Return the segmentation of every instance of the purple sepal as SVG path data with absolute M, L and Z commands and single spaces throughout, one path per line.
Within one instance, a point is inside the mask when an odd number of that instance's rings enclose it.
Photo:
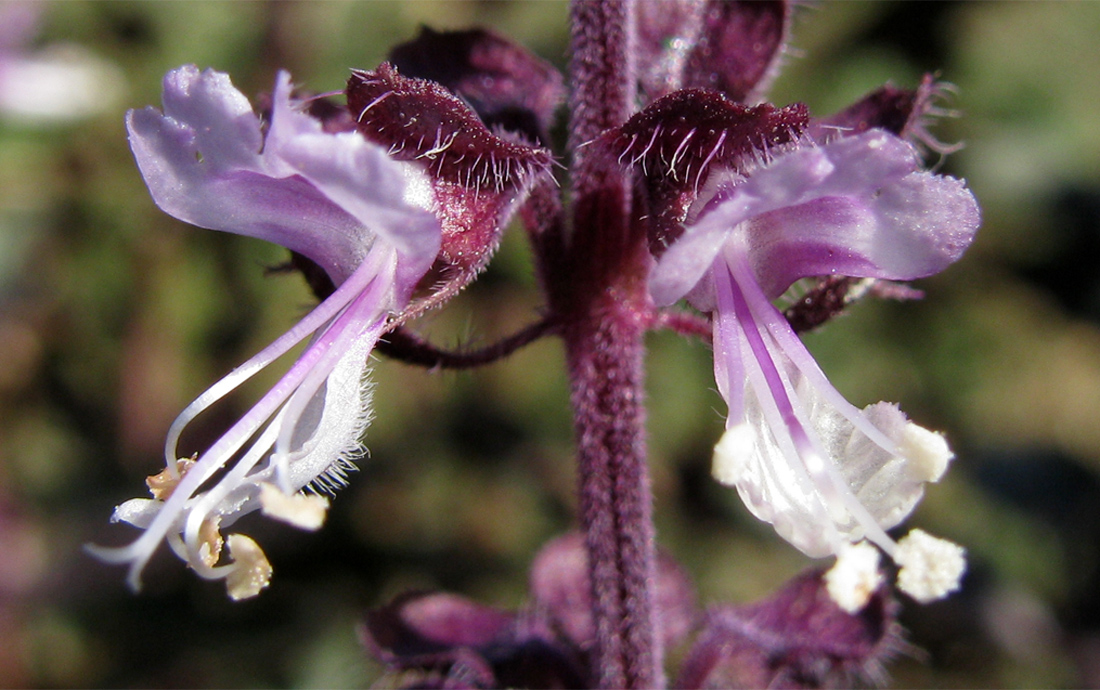
M 479 604 L 459 596 L 446 593 L 408 593 L 383 608 L 368 612 L 360 634 L 367 650 L 393 673 L 403 676 L 402 687 L 478 688 L 511 687 L 568 688 L 586 686 L 587 672 L 583 654 L 561 641 L 539 613 L 512 613 Z
M 790 3 L 781 1 L 723 1 L 660 0 L 637 3 L 639 85 L 646 104 L 682 88 L 703 88 L 719 91 L 735 102 L 758 103 L 775 76 L 786 43 L 790 21 Z
M 354 70 L 346 89 L 348 107 L 362 136 L 387 148 L 390 158 L 422 166 L 430 175 L 430 187 L 424 191 L 444 230 L 440 258 L 443 266 L 459 269 L 458 288 L 473 278 L 495 250 L 504 226 L 535 180 L 547 175 L 553 160 L 549 151 L 489 130 L 474 111 L 446 88 L 432 81 L 404 77 L 392 66 L 385 62 L 374 71 Z
M 805 105 L 796 104 L 781 108 L 767 103 L 750 107 L 735 102 L 717 91 L 695 88 L 678 91 L 656 101 L 602 138 L 622 161 L 635 165 L 651 176 L 670 177 L 685 185 L 697 186 L 706 181 L 698 176 L 711 166 L 738 167 L 743 160 L 761 157 L 772 147 L 791 142 L 807 125 L 809 118 Z
M 926 73 L 917 89 L 904 89 L 888 84 L 870 93 L 844 110 L 831 116 L 813 120 L 807 132 L 817 141 L 825 141 L 838 136 L 850 136 L 874 128 L 882 129 L 941 154 L 947 154 L 960 148 L 959 144 L 950 145 L 937 140 L 929 130 L 929 126 L 937 117 L 952 116 L 954 112 L 940 107 L 937 103 L 952 92 L 952 85 L 937 81 L 933 75 Z
M 675 688 L 797 688 L 850 687 L 853 683 L 882 682 L 885 678 L 884 663 L 908 648 L 896 618 L 899 606 L 886 587 L 880 587 L 858 614 L 852 615 L 841 610 L 826 591 L 822 570 L 812 570 L 798 576 L 767 600 L 744 606 L 718 606 L 708 611 L 700 634 L 682 665 Z
M 719 90 L 735 101 L 750 103 L 758 102 L 774 77 L 786 42 L 790 17 L 790 4 L 781 0 L 710 0 L 703 15 L 701 32 L 685 66 L 683 88 L 698 87 Z
M 525 135 L 528 139 L 546 145 L 549 140 L 548 133 L 556 110 L 563 100 L 565 93 L 562 76 L 551 64 L 539 58 L 525 48 L 489 30 L 481 29 L 447 32 L 438 32 L 424 26 L 418 38 L 395 47 L 390 54 L 390 61 L 404 76 L 431 80 L 444 86 L 467 101 L 488 127 Z
M 551 160 L 549 151 L 494 134 L 467 104 L 436 82 L 403 76 L 387 62 L 372 71 L 354 70 L 347 84 L 348 108 L 356 120 L 359 130 L 367 139 L 388 147 L 393 159 L 420 163 L 436 178 L 489 193 L 510 187 L 520 187 L 533 175 L 548 170 Z
M 589 650 L 595 641 L 586 550 L 580 533 L 570 533 L 554 540 L 545 546 L 533 562 L 531 576 L 531 588 L 537 608 L 545 611 L 550 621 L 577 649 Z M 678 564 L 666 554 L 659 552 L 657 565 L 656 606 L 661 633 L 665 646 L 670 647 L 680 642 L 692 629 L 697 621 L 694 590 L 689 580 Z
M 767 155 L 769 149 L 793 142 L 808 124 L 809 116 L 804 104 L 796 104 L 781 108 L 766 104 L 750 107 L 736 103 L 716 91 L 701 89 L 684 89 L 659 99 L 617 128 L 604 135 L 596 145 L 604 147 L 622 163 L 642 172 L 651 210 L 649 236 L 651 251 L 657 256 L 682 234 L 688 210 L 708 180 L 713 169 L 738 169 L 750 166 Z
M 785 318 L 796 333 L 809 331 L 840 314 L 853 299 L 858 298 L 851 294 L 853 286 L 858 287 L 859 280 L 848 276 L 826 276 L 818 279 L 817 284 L 783 311 Z M 883 299 L 902 301 L 923 299 L 923 292 L 902 283 L 879 280 L 872 283 L 865 293 Z
M 372 643 L 397 656 L 413 656 L 437 653 L 456 647 L 483 647 L 491 643 L 515 619 L 513 614 L 476 603 L 454 594 L 417 592 L 403 595 L 383 608 L 367 613 L 366 624 Z
M 408 593 L 386 606 L 368 613 L 361 634 L 368 651 L 394 674 L 405 674 L 412 687 L 446 687 L 450 688 L 507 687 L 564 688 L 592 687 L 597 673 L 590 667 L 595 639 L 586 553 L 580 533 L 571 533 L 551 541 L 540 551 L 531 568 L 532 604 L 516 613 L 496 609 L 448 593 Z M 679 644 L 698 624 L 694 591 L 686 575 L 670 557 L 661 554 L 657 566 L 657 610 L 665 646 Z
M 303 105 L 307 114 L 321 122 L 324 130 L 329 133 L 350 132 L 356 130 L 356 123 L 344 104 L 336 102 L 333 99 L 315 96 L 304 100 Z

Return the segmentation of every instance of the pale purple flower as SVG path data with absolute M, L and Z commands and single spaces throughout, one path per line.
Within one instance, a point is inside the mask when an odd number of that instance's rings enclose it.
M 151 108 L 129 112 L 127 122 L 132 150 L 156 204 L 170 215 L 198 226 L 264 239 L 298 252 L 322 267 L 337 289 L 283 336 L 207 390 L 185 409 L 169 430 L 165 451 L 166 469 L 148 480 L 154 498 L 129 500 L 117 508 L 112 519 L 145 529 L 141 537 L 123 548 L 92 547 L 104 560 L 130 564 L 129 582 L 136 589 L 143 567 L 163 540 L 203 578 L 225 578 L 233 599 L 255 595 L 266 585 L 271 569 L 256 543 L 240 534 L 228 536 L 232 561 L 221 560 L 222 530 L 255 509 L 309 530 L 322 523 L 327 500 L 318 494 L 338 488 L 362 451 L 361 437 L 371 415 L 366 370 L 371 351 L 393 315 L 402 312 L 439 252 L 442 233 L 424 168 L 390 158 L 386 149 L 353 132 L 330 133 L 292 98 L 289 74 L 279 73 L 273 94 L 270 120 L 265 125 L 224 73 L 184 66 L 166 75 L 162 111 Z M 177 444 L 185 425 L 240 384 L 305 339 L 310 344 L 280 381 L 210 447 L 191 459 L 179 458 Z
M 960 180 L 922 171 L 916 152 L 906 141 L 884 131 L 873 129 L 820 144 L 805 142 L 772 149 L 765 159 L 714 173 L 689 211 L 684 232 L 661 257 L 650 279 L 651 292 L 658 304 L 669 304 L 687 295 L 703 311 L 712 311 L 716 382 L 729 408 L 725 434 L 715 449 L 714 474 L 721 483 L 735 486 L 753 515 L 772 524 L 780 535 L 809 556 L 861 557 L 868 552 L 847 546 L 867 538 L 902 565 L 900 587 L 920 600 L 933 600 L 956 588 L 964 566 L 960 547 L 924 535 L 896 544 L 886 531 L 908 517 L 923 494 L 923 483 L 938 481 L 953 456 L 942 436 L 911 423 L 896 406 L 883 402 L 858 410 L 834 389 L 772 300 L 802 277 L 836 275 L 906 281 L 936 273 L 961 256 L 980 223 L 976 201 Z M 834 598 L 857 610 L 874 587 L 873 565 L 841 562 L 829 586 Z

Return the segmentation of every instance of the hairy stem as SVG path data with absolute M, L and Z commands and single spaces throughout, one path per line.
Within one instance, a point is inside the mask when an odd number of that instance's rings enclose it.
M 580 516 L 588 557 L 596 635 L 594 657 L 597 685 L 604 688 L 653 688 L 664 684 L 655 603 L 655 552 L 650 486 L 645 454 L 643 391 L 643 339 L 652 311 L 646 286 L 648 259 L 644 230 L 632 221 L 630 181 L 613 159 L 582 146 L 610 127 L 619 125 L 634 111 L 636 78 L 632 63 L 633 17 L 631 3 L 625 0 L 577 0 L 572 7 L 571 113 L 569 148 L 573 157 L 571 227 L 561 242 L 544 244 L 562 253 L 542 260 L 553 267 L 547 286 L 566 349 L 578 447 Z

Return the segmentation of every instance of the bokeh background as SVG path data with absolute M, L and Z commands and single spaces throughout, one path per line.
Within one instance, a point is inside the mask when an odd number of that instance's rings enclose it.
M 371 453 L 318 534 L 305 534 L 260 520 L 246 524 L 274 562 L 274 584 L 257 599 L 233 605 L 220 584 L 201 581 L 166 553 L 149 564 L 140 596 L 124 588 L 124 570 L 96 562 L 81 551 L 84 542 L 123 544 L 135 531 L 107 522 L 114 504 L 144 492 L 143 479 L 160 468 L 162 434 L 190 398 L 287 328 L 313 302 L 300 277 L 266 271 L 286 259 L 279 247 L 185 226 L 155 209 L 129 156 L 122 119 L 125 109 L 158 103 L 161 76 L 187 62 L 228 71 L 246 94 L 268 90 L 281 66 L 312 91 L 340 90 L 350 67 L 373 67 L 423 22 L 441 29 L 488 24 L 565 69 L 567 7 L 561 2 L 64 2 L 0 8 L 0 546 L 0 687 L 368 687 L 380 674 L 359 648 L 354 629 L 363 611 L 409 588 L 445 588 L 508 608 L 524 603 L 527 564 L 543 542 L 570 528 L 574 505 L 570 417 L 558 342 L 542 341 L 502 363 L 469 373 L 428 372 L 382 360 L 375 367 L 377 415 L 367 437 Z M 943 172 L 966 177 L 984 208 L 985 225 L 971 251 L 945 274 L 919 283 L 928 296 L 922 303 L 864 303 L 806 339 L 837 386 L 856 404 L 895 399 L 921 424 L 948 432 L 959 459 L 910 522 L 967 545 L 972 565 L 962 592 L 946 601 L 903 611 L 916 652 L 890 667 L 897 687 L 1055 687 L 1100 685 L 1100 118 L 1100 3 L 1007 3 L 835 2 L 801 10 L 786 71 L 772 90 L 774 102 L 806 101 L 817 114 L 830 113 L 887 80 L 910 87 L 931 70 L 958 87 L 948 106 L 963 116 L 940 121 L 937 136 L 967 145 L 938 164 Z M 649 363 L 650 443 L 660 541 L 694 576 L 701 602 L 752 601 L 810 564 L 709 478 L 709 451 L 721 432 L 723 405 L 714 390 L 707 346 L 664 333 L 653 335 Z M 540 304 L 523 235 L 515 232 L 481 281 L 417 327 L 442 344 L 486 343 L 531 321 Z M 200 449 L 273 380 L 271 373 L 208 416 L 185 442 Z M 61 82 L 47 69 L 20 83 L 10 67 L 19 60 L 69 66 Z

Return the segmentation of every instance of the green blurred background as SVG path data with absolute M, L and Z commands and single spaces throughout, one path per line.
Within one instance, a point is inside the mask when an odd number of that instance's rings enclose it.
M 29 54 L 62 52 L 95 69 L 72 78 L 72 105 L 53 119 L 0 114 L 0 687 L 366 687 L 380 674 L 359 650 L 354 628 L 363 610 L 409 588 L 445 588 L 509 608 L 525 601 L 527 563 L 543 542 L 569 528 L 574 507 L 570 417 L 558 342 L 539 342 L 507 361 L 470 373 L 433 373 L 382 360 L 375 369 L 377 414 L 367 438 L 371 453 L 320 533 L 305 534 L 260 520 L 245 523 L 274 562 L 273 586 L 254 601 L 230 604 L 220 584 L 201 581 L 165 552 L 149 564 L 138 597 L 124 588 L 124 570 L 92 561 L 80 548 L 86 541 L 119 544 L 136 532 L 107 522 L 114 504 L 142 494 L 144 477 L 159 470 L 166 426 L 192 397 L 287 328 L 312 302 L 299 277 L 264 273 L 286 258 L 280 247 L 188 227 L 155 209 L 128 152 L 122 118 L 125 109 L 158 103 L 161 76 L 187 62 L 228 71 L 246 94 L 268 90 L 280 66 L 312 91 L 340 90 L 350 67 L 375 67 L 392 44 L 411 38 L 421 22 L 439 29 L 491 25 L 565 69 L 568 8 L 561 2 L 148 2 L 42 3 Z M 942 603 L 906 606 L 903 618 L 919 651 L 890 667 L 898 687 L 1097 686 L 1100 682 L 1100 239 L 1100 3 L 837 3 L 802 9 L 786 71 L 772 91 L 775 102 L 806 101 L 818 115 L 832 112 L 887 80 L 909 87 L 934 70 L 959 88 L 949 105 L 964 116 L 939 122 L 938 137 L 967 146 L 941 163 L 941 171 L 966 177 L 984 208 L 985 226 L 965 259 L 942 275 L 920 283 L 928 298 L 916 304 L 864 303 L 806 339 L 837 386 L 856 404 L 895 400 L 919 423 L 948 432 L 959 459 L 910 522 L 967 545 L 972 563 L 963 592 Z M 706 345 L 655 333 L 649 360 L 650 447 L 660 541 L 694 576 L 701 602 L 752 601 L 810 563 L 748 515 L 734 494 L 709 480 L 709 455 L 723 422 Z M 522 233 L 514 232 L 481 281 L 417 327 L 442 344 L 486 343 L 531 321 L 540 305 Z M 204 420 L 185 444 L 202 447 L 274 379 L 270 373 Z

